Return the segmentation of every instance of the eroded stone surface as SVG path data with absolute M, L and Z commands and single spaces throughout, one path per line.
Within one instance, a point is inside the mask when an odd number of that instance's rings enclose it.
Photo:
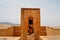
M 27 40 L 28 31 L 29 29 L 28 28 L 30 24 L 29 25 L 29 20 L 32 20 L 33 22 L 33 24 L 31 24 L 33 28 L 35 36 L 35 40 L 38 40 L 38 36 L 39 36 L 38 30 L 40 26 L 40 9 L 38 8 L 22 8 L 21 11 L 22 9 L 21 13 L 22 11 L 21 16 L 21 20 L 22 26 L 21 24 L 22 28 L 21 34 L 22 40 Z M 30 18 L 32 19 L 29 19 Z M 30 36 L 30 38 L 31 38 L 31 37 Z M 33 38 L 33 37 L 32 36 L 32 38 Z

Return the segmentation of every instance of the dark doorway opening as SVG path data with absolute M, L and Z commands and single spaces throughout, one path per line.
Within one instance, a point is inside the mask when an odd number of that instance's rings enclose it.
M 29 23 L 30 25 L 33 24 L 33 20 L 29 20 Z
M 33 32 L 33 21 L 34 20 L 30 19 L 27 21 L 29 22 L 28 31 L 29 35 L 33 34 L 34 30 Z

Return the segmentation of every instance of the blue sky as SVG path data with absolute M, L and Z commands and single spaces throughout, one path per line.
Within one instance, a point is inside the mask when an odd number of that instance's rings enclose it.
M 21 20 L 21 8 L 26 8 L 24 7 L 28 8 L 26 7 L 30 8 L 32 7 L 32 8 L 36 7 L 40 8 L 41 14 L 41 25 L 54 26 L 60 26 L 60 0 L 0 0 L 0 22 L 9 22 L 19 24 L 20 23 L 21 25 L 20 21 L 21 22 L 20 18 Z

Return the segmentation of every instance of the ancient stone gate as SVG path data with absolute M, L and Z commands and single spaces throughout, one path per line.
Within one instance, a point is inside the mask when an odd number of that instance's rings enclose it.
M 40 28 L 40 9 L 38 8 L 21 8 L 21 27 L 22 25 L 21 34 L 21 40 L 27 40 L 27 36 L 32 36 L 30 35 L 34 34 L 35 40 L 38 40 L 39 36 L 38 31 L 39 26 Z

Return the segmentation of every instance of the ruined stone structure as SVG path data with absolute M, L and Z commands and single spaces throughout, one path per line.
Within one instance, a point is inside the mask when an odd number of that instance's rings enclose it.
M 22 8 L 21 11 L 21 24 L 22 28 L 21 35 L 22 39 L 21 37 L 22 40 L 27 40 L 27 36 L 30 35 L 34 34 L 35 36 L 35 40 L 38 40 L 39 37 L 38 30 L 40 27 L 40 9 L 38 8 Z
M 19 26 L 20 25 L 17 26 L 13 25 L 15 26 L 8 25 L 0 24 L 0 36 L 9 37 L 20 37 L 20 40 L 39 40 L 40 39 L 41 40 L 42 37 L 41 36 L 50 36 L 54 35 L 52 36 L 60 35 L 60 27 L 55 28 L 47 26 L 41 26 L 40 23 L 40 19 L 41 21 L 40 16 L 40 9 L 38 8 L 21 8 L 21 25 Z M 44 37 L 44 38 L 45 38 L 46 37 Z M 51 38 L 50 37 L 50 39 L 51 39 Z
M 0 36 L 17 36 L 17 37 L 20 36 L 21 37 L 21 40 L 29 40 L 27 39 L 29 35 L 30 37 L 29 39 L 31 38 L 34 38 L 34 40 L 38 40 L 39 39 L 39 36 L 46 36 L 46 27 L 42 27 L 40 26 L 40 9 L 39 8 L 21 8 L 21 26 L 13 26 L 6 29 L 0 29 L 3 30 L 3 31 L 0 32 L 1 35 Z M 6 30 L 11 30 L 11 32 Z M 10 35 L 6 35 L 6 33 Z M 10 32 L 10 33 L 7 33 L 7 32 Z M 11 28 L 11 29 L 10 28 Z M 5 32 L 6 31 L 6 32 Z M 2 32 L 2 33 L 1 32 Z M 5 33 L 5 34 L 4 33 Z

